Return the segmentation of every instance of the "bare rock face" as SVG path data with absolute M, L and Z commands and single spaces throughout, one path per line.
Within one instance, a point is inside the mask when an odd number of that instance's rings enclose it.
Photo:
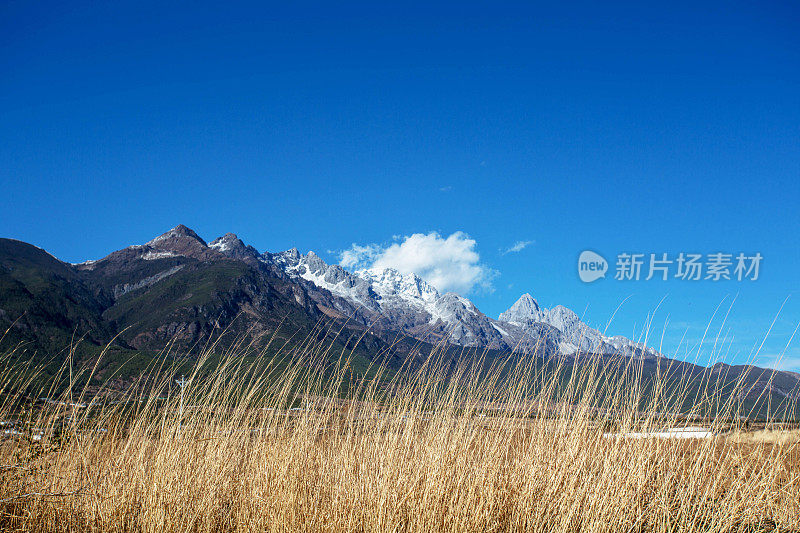
M 152 276 L 147 277 L 132 283 L 119 284 L 114 286 L 114 298 L 116 299 L 129 292 L 137 290 L 142 288 L 151 286 L 163 279 L 175 273 L 184 267 L 181 265 L 177 265 L 173 267 L 160 272 Z

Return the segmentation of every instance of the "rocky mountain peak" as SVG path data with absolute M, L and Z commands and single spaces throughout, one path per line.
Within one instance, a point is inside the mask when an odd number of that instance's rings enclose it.
M 568 335 L 572 335 L 574 333 L 586 336 L 588 335 L 597 336 L 596 330 L 591 329 L 582 322 L 577 314 L 570 309 L 562 305 L 557 305 L 547 311 L 547 322 Z
M 231 232 L 226 232 L 223 236 L 219 237 L 210 243 L 209 242 L 209 246 L 210 246 L 216 243 L 230 243 L 238 241 L 241 242 L 237 235 Z
M 210 242 L 208 246 L 222 253 L 238 248 L 246 248 L 243 242 L 233 233 L 227 233 Z
M 524 309 L 539 312 L 540 308 L 537 302 L 529 293 L 524 293 L 518 300 L 514 305 Z
M 544 315 L 537 302 L 529 293 L 525 293 L 506 311 L 500 314 L 499 319 L 501 321 L 521 325 L 538 322 L 544 322 Z
M 158 236 L 146 243 L 146 245 L 153 246 L 168 241 L 189 239 L 206 245 L 206 242 L 201 238 L 193 230 L 182 224 L 181 224 Z
M 262 261 L 273 264 L 283 270 L 295 269 L 299 263 L 301 256 L 297 248 L 292 248 L 282 252 L 271 253 L 269 252 L 265 252 L 261 255 Z
M 207 260 L 216 256 L 216 252 L 208 247 L 207 243 L 191 229 L 181 224 L 163 234 L 156 237 L 141 247 L 145 249 L 141 255 L 142 259 L 155 259 L 172 256 L 183 256 L 203 260 Z
M 313 251 L 309 251 L 305 257 L 305 261 L 308 266 L 312 271 L 317 272 L 324 270 L 329 266 L 316 254 Z
M 132 261 L 141 259 L 146 261 L 177 257 L 191 257 L 202 261 L 222 258 L 223 256 L 211 248 L 191 229 L 181 224 L 141 245 L 132 245 L 114 252 L 99 260 L 86 261 L 75 265 L 78 269 L 91 271 L 102 265 L 118 270 L 125 267 Z
M 255 265 L 258 262 L 260 255 L 256 249 L 247 245 L 233 233 L 227 233 L 211 242 L 208 247 L 230 258 L 238 259 Z
M 533 297 L 529 294 L 524 294 L 513 306 L 499 316 L 501 322 L 512 324 L 521 328 L 526 331 L 537 328 L 539 324 L 546 324 L 558 330 L 561 334 L 560 347 L 561 352 L 567 354 L 578 352 L 598 352 L 603 353 L 611 349 L 603 335 L 599 332 L 583 323 L 578 315 L 568 308 L 562 305 L 558 305 L 550 309 L 541 308 Z

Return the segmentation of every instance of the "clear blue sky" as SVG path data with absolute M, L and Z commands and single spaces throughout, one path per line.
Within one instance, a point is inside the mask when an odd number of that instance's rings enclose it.
M 790 298 L 762 352 L 761 364 L 782 351 L 800 318 L 800 31 L 800 11 L 790 2 L 489 3 L 321 5 L 306 3 L 187 3 L 165 8 L 162 2 L 58 3 L 10 1 L 0 7 L 0 235 L 33 242 L 68 262 L 96 258 L 132 243 L 140 243 L 182 222 L 209 240 L 231 230 L 260 250 L 313 249 L 331 261 L 351 244 L 388 243 L 394 235 L 465 232 L 475 240 L 481 263 L 496 273 L 491 287 L 468 294 L 484 312 L 494 317 L 527 291 L 545 306 L 567 304 L 594 326 L 603 326 L 623 300 L 609 332 L 634 336 L 664 296 L 655 318 L 658 334 L 669 317 L 665 346 L 672 351 L 681 337 L 698 338 L 718 304 L 739 296 L 727 321 L 732 360 L 744 360 L 766 331 L 786 296 Z M 761 252 L 765 259 L 757 282 L 621 282 L 608 278 L 589 285 L 579 282 L 575 265 L 578 253 L 589 247 L 612 260 L 618 252 Z M 800 369 L 800 343 L 795 338 L 786 355 Z M 501 253 L 517 241 L 535 241 L 518 253 Z

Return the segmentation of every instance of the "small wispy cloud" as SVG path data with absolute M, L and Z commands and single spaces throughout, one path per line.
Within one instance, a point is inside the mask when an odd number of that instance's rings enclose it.
M 509 253 L 518 253 L 535 242 L 532 240 L 518 240 L 511 246 L 501 251 L 502 255 L 505 255 Z
M 764 367 L 782 371 L 787 371 L 800 372 L 800 356 L 776 355 L 774 356 L 762 356 L 759 360 L 759 366 L 764 366 Z
M 439 191 L 442 192 L 449 192 L 453 190 L 453 187 L 449 185 L 447 186 L 445 186 L 439 187 Z

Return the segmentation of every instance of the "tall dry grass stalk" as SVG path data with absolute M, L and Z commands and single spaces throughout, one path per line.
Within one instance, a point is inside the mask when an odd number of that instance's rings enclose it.
M 662 376 L 646 385 L 635 359 L 610 364 L 607 358 L 589 358 L 573 372 L 565 364 L 545 365 L 540 358 L 513 355 L 490 364 L 477 353 L 470 364 L 454 362 L 437 349 L 430 358 L 390 371 L 381 362 L 365 376 L 354 375 L 348 353 L 332 354 L 324 343 L 311 340 L 271 361 L 236 357 L 245 347 L 236 346 L 221 358 L 210 358 L 211 348 L 197 360 L 186 388 L 182 420 L 174 368 L 166 356 L 121 398 L 94 392 L 74 381 L 54 402 L 27 404 L 21 392 L 30 390 L 35 374 L 7 367 L 0 377 L 2 392 L 1 420 L 12 421 L 20 436 L 4 439 L 1 449 L 0 524 L 5 530 L 34 531 L 464 531 L 766 531 L 800 529 L 800 461 L 797 440 L 698 439 L 626 438 L 625 433 L 680 425 L 684 419 L 673 409 L 688 395 L 685 384 Z M 720 406 L 710 427 L 720 433 L 724 421 L 735 417 L 737 407 L 725 397 L 706 390 L 700 400 Z

